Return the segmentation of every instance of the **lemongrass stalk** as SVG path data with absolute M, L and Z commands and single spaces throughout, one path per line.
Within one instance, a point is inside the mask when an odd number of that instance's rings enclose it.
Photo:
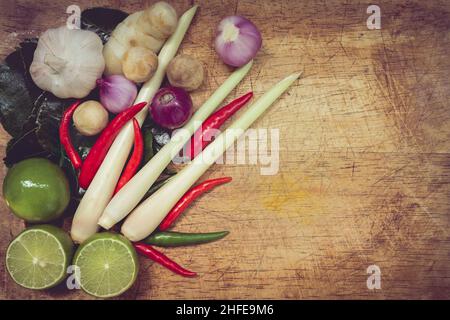
M 124 127 L 116 138 L 95 176 L 83 197 L 77 209 L 72 223 L 71 234 L 73 240 L 80 243 L 98 231 L 98 220 L 112 196 L 118 180 L 128 157 L 133 143 L 134 134 L 131 121 L 124 126 Z M 180 18 L 176 30 L 163 46 L 158 56 L 158 67 L 153 77 L 143 85 L 134 103 L 145 102 L 150 102 L 154 95 L 160 87 L 165 75 L 166 70 L 169 63 L 175 56 L 196 12 L 198 6 L 196 5 L 185 12 Z M 148 108 L 144 108 L 140 113 L 135 116 L 141 126 L 144 121 L 148 112 Z
M 183 128 L 173 135 L 169 143 L 156 153 L 148 163 L 124 186 L 121 189 L 110 201 L 99 220 L 99 225 L 106 229 L 110 228 L 118 222 L 125 218 L 138 204 L 142 199 L 148 190 L 171 161 L 183 147 L 194 133 L 208 117 L 240 82 L 249 71 L 253 63 L 251 60 L 249 63 L 233 72 L 227 79 L 194 114 L 189 121 Z
M 218 158 L 244 133 L 260 115 L 272 105 L 274 101 L 284 93 L 300 75 L 300 72 L 289 76 L 279 82 L 250 106 L 244 114 L 235 121 L 232 124 L 225 132 L 221 134 L 209 145 L 187 166 L 177 174 L 167 183 L 137 207 L 124 222 L 121 231 L 126 237 L 132 241 L 138 241 L 146 237 L 156 229 L 160 223 L 175 204 Z

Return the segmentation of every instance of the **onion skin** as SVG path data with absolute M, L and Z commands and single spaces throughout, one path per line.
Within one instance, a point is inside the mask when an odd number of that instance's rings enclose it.
M 193 104 L 190 96 L 184 89 L 176 87 L 166 87 L 160 89 L 155 95 L 150 106 L 150 112 L 153 119 L 157 124 L 165 128 L 174 129 L 181 127 L 190 119 L 193 111 Z
M 97 84 L 99 88 L 99 92 L 101 104 L 110 112 L 116 114 L 121 112 L 127 109 L 132 106 L 135 99 L 137 95 L 137 88 L 135 84 L 131 81 L 120 75 L 111 75 L 97 80 Z
M 219 23 L 215 40 L 215 48 L 222 61 L 228 65 L 236 67 L 240 67 L 244 65 L 254 58 L 262 45 L 262 38 L 260 33 L 256 26 L 252 22 L 245 18 L 240 16 L 230 16 L 225 18 Z

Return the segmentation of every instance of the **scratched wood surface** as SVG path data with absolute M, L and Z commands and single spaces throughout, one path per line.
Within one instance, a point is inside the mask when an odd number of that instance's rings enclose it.
M 277 175 L 261 176 L 260 165 L 214 165 L 203 178 L 231 175 L 233 182 L 212 192 L 195 203 L 177 225 L 176 230 L 191 232 L 229 229 L 232 233 L 223 241 L 202 246 L 167 250 L 178 262 L 200 273 L 198 278 L 185 280 L 142 258 L 139 277 L 134 287 L 121 297 L 126 299 L 225 298 L 270 298 L 293 299 L 328 298 L 397 298 L 450 299 L 450 79 L 450 3 L 446 1 L 377 1 L 383 13 L 381 30 L 368 30 L 366 25 L 368 1 L 194 1 L 201 6 L 180 51 L 196 56 L 206 64 L 208 76 L 205 85 L 193 95 L 197 107 L 231 72 L 220 62 L 212 46 L 215 27 L 223 16 L 237 14 L 250 18 L 262 31 L 264 43 L 250 74 L 228 98 L 235 97 L 251 89 L 259 96 L 279 79 L 294 71 L 305 70 L 304 78 L 293 86 L 253 127 L 279 130 L 280 163 Z M 0 51 L 2 59 L 22 39 L 64 23 L 66 6 L 77 2 L 81 8 L 104 5 L 131 12 L 142 8 L 145 1 L 56 0 L 48 1 L 0 1 Z M 2 199 L 0 206 L 0 299 L 90 299 L 81 291 L 70 291 L 61 286 L 51 290 L 36 292 L 17 287 L 5 271 L 4 258 L 7 245 L 23 228 L 23 223 L 10 213 Z M 382 271 L 381 290 L 368 290 L 366 268 L 377 264 Z M 180 14 L 191 5 L 190 1 L 172 1 Z M 0 135 L 0 154 L 3 155 L 9 137 L 3 130 Z M 1 180 L 7 171 L 2 165 Z

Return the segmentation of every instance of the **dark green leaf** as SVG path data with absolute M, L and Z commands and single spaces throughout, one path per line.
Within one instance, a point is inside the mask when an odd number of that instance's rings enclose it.
M 144 155 L 143 162 L 144 164 L 148 162 L 153 156 L 154 155 L 153 146 L 153 135 L 151 131 L 151 128 L 143 128 L 144 146 Z
M 0 122 L 2 123 L 4 128 L 11 136 L 16 137 L 21 134 L 23 126 L 27 121 L 32 112 L 33 107 L 33 103 L 29 94 L 23 78 L 21 74 L 11 68 L 7 65 L 0 65 Z
M 16 138 L 13 138 L 8 142 L 6 150 L 6 157 L 4 158 L 4 162 L 7 167 L 10 167 L 14 164 L 22 160 L 34 157 L 45 157 L 51 159 L 52 155 L 46 151 L 38 144 L 35 129 L 33 129 Z
M 79 191 L 78 179 L 78 175 L 70 160 L 67 157 L 67 156 L 63 150 L 61 150 L 61 156 L 59 165 L 63 170 L 65 172 L 66 176 L 68 179 L 71 190 L 71 194 L 73 195 L 77 195 Z
M 30 73 L 29 69 L 32 63 L 34 56 L 34 52 L 37 46 L 38 38 L 33 38 L 31 39 L 26 39 L 20 43 L 16 50 L 10 54 L 5 58 L 5 63 L 13 70 L 19 73 L 23 78 L 29 94 L 33 101 L 37 100 L 39 96 L 43 93 L 43 90 L 36 86 L 33 81 Z
M 74 102 L 74 100 L 68 99 L 58 99 L 47 91 L 44 95 L 37 114 L 35 123 L 37 127 L 36 132 L 37 138 L 39 143 L 43 149 L 53 154 L 58 155 L 61 149 L 59 139 L 59 125 L 65 108 Z
M 166 175 L 162 174 L 158 179 L 150 188 L 146 193 L 142 199 L 141 202 L 148 198 L 149 197 L 158 190 L 169 181 L 173 174 L 171 175 Z
M 81 28 L 87 30 L 95 32 L 98 36 L 102 39 L 103 43 L 106 43 L 115 27 L 126 18 L 128 14 L 120 10 L 113 9 L 107 8 L 98 7 L 89 9 L 83 11 L 81 15 Z

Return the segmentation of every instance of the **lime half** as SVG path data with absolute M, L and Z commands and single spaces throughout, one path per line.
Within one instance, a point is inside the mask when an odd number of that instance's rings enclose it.
M 138 260 L 137 255 L 130 241 L 121 235 L 108 232 L 103 232 L 92 236 L 80 245 L 75 255 L 73 264 L 79 268 L 79 280 L 81 288 L 88 293 L 94 296 L 104 298 L 118 296 L 130 288 L 135 281 L 138 273 Z
M 15 238 L 10 244 L 7 250 L 6 257 L 6 264 L 8 272 L 16 283 L 24 287 L 31 289 L 44 289 L 52 287 L 58 284 L 65 278 L 68 265 L 72 257 L 73 251 L 73 244 L 69 235 L 62 230 L 52 225 L 40 225 L 26 229 Z

